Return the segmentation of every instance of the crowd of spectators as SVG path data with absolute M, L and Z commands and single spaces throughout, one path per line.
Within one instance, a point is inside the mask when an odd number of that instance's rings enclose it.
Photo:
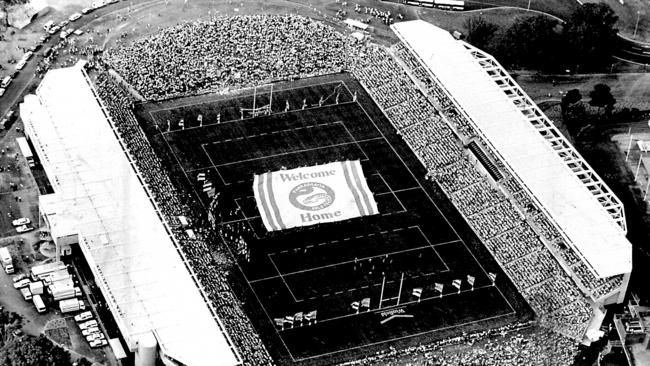
M 397 46 L 391 50 L 398 58 L 391 58 L 384 49 L 370 47 L 366 52 L 365 62 L 354 71 L 357 77 L 386 114 L 398 132 L 410 146 L 428 171 L 428 176 L 443 189 L 502 266 L 512 280 L 545 324 L 560 333 L 576 339 L 582 339 L 591 316 L 591 305 L 579 291 L 569 275 L 562 269 L 553 255 L 542 243 L 535 224 L 531 225 L 521 204 L 515 200 L 514 203 L 499 189 L 477 170 L 475 162 L 463 147 L 463 143 L 477 136 L 470 124 L 457 109 L 433 76 L 427 73 L 411 53 L 403 46 Z M 409 105 L 421 106 L 422 113 L 415 111 L 399 112 Z M 517 188 L 514 192 L 523 192 L 520 186 L 510 179 L 507 185 Z M 554 227 L 542 216 L 536 215 L 537 220 L 544 219 L 548 230 Z M 582 309 L 569 317 L 568 307 Z M 400 87 L 385 88 L 385 80 L 391 80 L 391 85 Z M 424 79 L 418 79 L 416 75 L 423 75 Z
M 516 365 L 543 366 L 568 366 L 573 364 L 576 356 L 576 344 L 567 338 L 536 327 L 531 327 L 529 323 L 518 323 L 499 328 L 473 333 L 451 338 L 435 343 L 399 349 L 392 348 L 362 359 L 345 363 L 339 366 L 376 365 L 387 365 L 466 366 L 493 366 Z
M 186 22 L 173 27 L 165 28 L 152 35 L 106 51 L 103 59 L 144 97 L 150 100 L 168 98 L 201 91 L 222 90 L 229 87 L 239 88 L 263 84 L 278 80 L 284 80 L 331 73 L 347 69 L 348 60 L 355 57 L 352 39 L 319 22 L 297 15 L 245 15 L 232 17 L 220 16 L 207 21 Z
M 556 262 L 555 251 L 569 260 L 577 258 L 568 246 L 561 243 L 561 235 L 510 175 L 498 183 L 504 192 L 479 172 L 475 161 L 462 145 L 478 135 L 461 111 L 457 109 L 435 77 L 427 72 L 402 44 L 390 49 L 396 58 L 391 57 L 386 50 L 370 45 L 355 44 L 329 27 L 298 15 L 218 17 L 206 22 L 183 23 L 105 53 L 104 60 L 141 94 L 152 100 L 188 95 L 196 92 L 240 88 L 281 80 L 351 70 L 385 113 L 398 132 L 427 169 L 427 176 L 444 190 L 540 317 L 541 323 L 570 338 L 581 339 L 592 313 L 590 305 L 570 277 Z M 214 251 L 225 250 L 208 246 L 218 235 L 189 209 L 189 199 L 175 190 L 130 110 L 132 103 L 124 90 L 102 72 L 97 81 L 99 93 L 166 220 L 173 228 L 178 244 L 193 269 L 200 284 L 248 365 L 270 364 L 272 361 L 231 289 L 228 280 L 228 265 L 215 265 Z M 503 365 L 520 364 L 517 352 L 499 342 L 489 355 L 470 353 L 460 356 L 426 352 L 438 346 L 422 346 L 394 352 L 425 358 L 426 364 L 452 365 L 475 364 L 471 362 L 482 356 L 484 365 Z M 571 266 L 594 296 L 601 296 L 616 288 L 622 278 L 598 280 L 579 266 L 580 261 L 571 261 Z M 178 215 L 184 215 L 197 224 L 196 237 L 191 239 L 178 226 Z M 542 352 L 548 341 L 542 345 L 534 340 L 513 337 L 516 347 L 533 347 L 529 352 Z M 561 347 L 557 364 L 561 366 L 570 352 Z M 381 358 L 368 358 L 368 364 L 381 363 Z M 231 240 L 242 241 L 234 229 Z M 543 243 L 549 243 L 555 248 L 551 252 Z M 224 251 L 219 258 L 231 258 Z M 458 342 L 468 341 L 465 337 L 459 337 Z M 550 343 L 561 345 L 565 340 Z
M 231 289 L 228 279 L 228 263 L 215 259 L 212 252 L 221 248 L 209 247 L 209 243 L 216 243 L 218 234 L 211 230 L 188 204 L 189 197 L 181 194 L 176 190 L 137 122 L 131 110 L 133 102 L 123 88 L 114 81 L 105 72 L 98 74 L 96 82 L 98 93 L 114 125 L 128 148 L 130 157 L 146 182 L 148 188 L 165 220 L 172 229 L 176 242 L 193 271 L 199 286 L 209 300 L 209 304 L 220 320 L 238 349 L 245 365 L 255 366 L 273 364 L 272 360 L 248 318 L 241 308 L 241 304 Z M 178 216 L 184 216 L 195 225 L 192 239 L 180 224 Z M 219 259 L 230 258 L 227 253 L 220 253 Z

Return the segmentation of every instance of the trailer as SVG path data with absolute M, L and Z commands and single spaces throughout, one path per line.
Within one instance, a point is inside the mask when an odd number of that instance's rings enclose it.
M 81 296 L 81 291 L 79 287 L 71 286 L 50 286 L 48 290 L 52 296 L 55 301 L 63 300 Z
M 59 301 L 59 307 L 62 313 L 77 312 L 75 311 L 85 310 L 85 305 L 83 301 L 75 298 L 71 299 L 63 300 Z
M 7 247 L 4 247 L 0 248 L 0 260 L 2 261 L 2 265 L 4 269 L 7 274 L 13 274 L 14 272 L 13 260 L 11 255 Z
M 36 294 L 40 295 L 43 294 L 44 286 L 42 282 L 41 281 L 37 281 L 35 282 L 30 282 L 29 285 L 29 290 L 30 290 L 32 294 L 36 295 Z
M 32 280 L 36 281 L 40 280 L 44 277 L 46 277 L 50 274 L 54 272 L 65 270 L 67 271 L 67 265 L 60 261 L 56 261 L 58 262 L 53 262 L 45 264 L 32 267 L 31 274 Z
M 47 309 L 40 295 L 33 295 L 32 300 L 36 308 L 39 313 L 44 313 Z
M 29 146 L 28 142 L 25 137 L 17 137 L 16 141 L 21 152 L 27 161 L 30 168 L 33 168 L 35 164 L 34 161 L 34 157 L 31 149 Z
M 40 276 L 40 277 L 47 285 L 51 285 L 58 282 L 65 281 L 65 282 L 73 280 L 72 276 L 68 271 L 67 269 L 63 270 L 60 270 L 49 273 L 45 275 Z

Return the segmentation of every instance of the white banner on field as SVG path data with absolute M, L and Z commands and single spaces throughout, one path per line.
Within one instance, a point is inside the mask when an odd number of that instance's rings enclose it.
M 288 228 L 340 221 L 362 216 L 378 214 L 377 204 L 368 186 L 359 160 L 330 163 L 322 165 L 277 171 L 259 175 L 255 175 L 253 189 L 257 205 L 265 226 L 268 231 L 282 230 Z

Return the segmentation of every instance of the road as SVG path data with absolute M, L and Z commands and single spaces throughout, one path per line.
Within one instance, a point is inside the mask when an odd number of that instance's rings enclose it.
M 650 44 L 639 42 L 619 35 L 619 46 L 618 51 L 614 54 L 619 58 L 642 64 L 650 64 Z
M 25 91 L 31 86 L 36 86 L 40 81 L 35 75 L 35 71 L 38 64 L 38 60 L 46 49 L 52 47 L 60 41 L 59 33 L 56 33 L 38 50 L 7 89 L 4 95 L 0 99 L 0 119 L 12 108 L 19 108 L 16 104 L 21 101 Z M 97 9 L 74 22 L 71 22 L 67 27 L 86 30 L 86 27 L 89 23 L 116 12 L 124 8 L 131 6 L 145 6 L 150 3 L 158 2 L 163 0 L 154 1 L 148 0 L 130 0 L 107 5 L 103 8 Z

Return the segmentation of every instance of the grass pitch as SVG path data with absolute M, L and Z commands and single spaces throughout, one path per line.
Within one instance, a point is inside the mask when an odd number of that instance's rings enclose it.
M 275 359 L 282 364 L 326 364 L 358 357 L 387 347 L 412 345 L 530 318 L 532 312 L 458 213 L 435 185 L 424 179 L 426 171 L 383 114 L 355 80 L 346 73 L 276 84 L 271 97 L 270 85 L 223 96 L 212 95 L 141 105 L 136 111 L 147 135 L 169 170 L 175 183 L 206 207 L 211 201 L 196 176 L 203 173 L 220 193 L 220 226 L 246 227 L 247 248 L 242 251 L 235 243 L 229 248 L 238 259 L 238 272 L 232 274 L 232 283 L 252 320 Z M 265 231 L 253 197 L 253 174 L 325 163 L 345 159 L 359 159 L 381 214 L 332 223 L 274 232 Z M 303 321 L 279 327 L 274 319 L 317 310 L 317 321 Z M 242 114 L 240 110 L 249 108 L 270 106 L 272 113 L 255 117 L 249 112 Z M 356 311 L 350 304 L 370 298 L 370 306 Z M 498 273 L 496 286 L 489 280 L 488 272 Z M 451 285 L 456 278 L 463 281 L 460 291 Z M 413 288 L 422 288 L 421 298 L 413 296 Z M 434 290 L 436 282 L 445 285 L 442 292 Z M 468 274 L 476 279 L 473 288 L 467 281 Z

